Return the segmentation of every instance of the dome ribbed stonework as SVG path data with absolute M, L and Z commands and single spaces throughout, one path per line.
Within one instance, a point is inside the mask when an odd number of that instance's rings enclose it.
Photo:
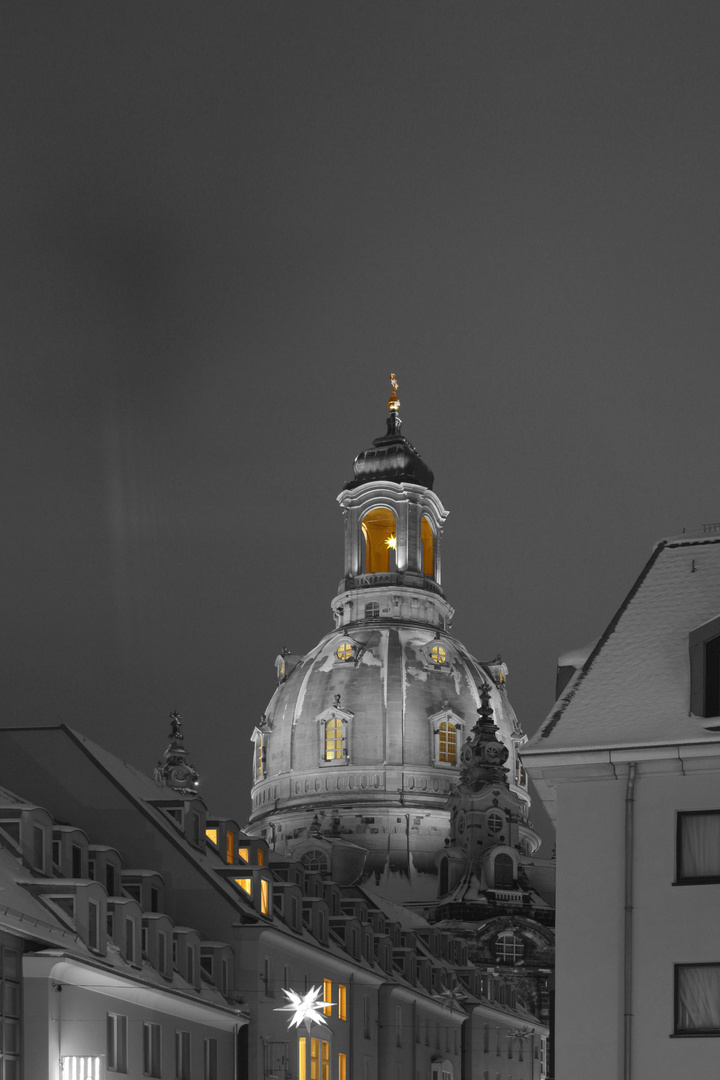
M 346 491 L 355 488 L 362 484 L 377 480 L 391 480 L 397 482 L 407 482 L 417 484 L 432 490 L 434 479 L 433 473 L 415 448 L 400 432 L 402 422 L 396 412 L 392 412 L 387 419 L 387 435 L 373 440 L 372 447 L 358 454 L 354 463 L 354 478 L 345 485 Z

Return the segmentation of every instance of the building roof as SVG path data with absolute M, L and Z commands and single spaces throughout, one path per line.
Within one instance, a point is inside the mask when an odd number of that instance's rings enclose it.
M 703 534 L 699 536 L 682 536 L 661 540 L 613 619 L 540 728 L 523 750 L 523 756 L 560 751 L 602 749 L 614 747 L 720 742 L 720 731 L 708 730 L 709 720 L 690 714 L 689 632 L 720 615 L 720 535 Z
M 374 440 L 372 446 L 358 454 L 354 463 L 354 479 L 345 484 L 345 489 L 351 489 L 372 481 L 385 480 L 414 483 L 432 490 L 434 479 L 433 473 L 414 446 L 400 433 L 401 422 L 399 415 L 395 412 L 391 412 L 387 419 L 387 434 Z

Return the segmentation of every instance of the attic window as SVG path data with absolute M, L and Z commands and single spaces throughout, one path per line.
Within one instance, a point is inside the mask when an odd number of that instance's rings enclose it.
M 351 660 L 353 655 L 353 647 L 351 643 L 347 641 L 343 641 L 338 647 L 336 651 L 336 655 L 338 659 L 345 662 Z
M 689 636 L 690 670 L 691 679 L 690 694 L 690 708 L 694 715 L 704 717 L 720 717 L 720 616 L 692 631 Z

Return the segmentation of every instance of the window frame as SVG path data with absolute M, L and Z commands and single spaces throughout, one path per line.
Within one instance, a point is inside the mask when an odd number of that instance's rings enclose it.
M 706 718 L 714 718 L 720 716 L 720 687 L 714 687 L 714 701 L 708 702 L 708 678 L 707 647 L 720 638 L 720 615 L 690 632 L 688 639 L 690 666 L 690 710 L 693 715 Z M 712 705 L 716 705 L 717 711 L 710 711 Z
M 708 1028 L 679 1028 L 680 1000 L 680 979 L 682 970 L 692 968 L 713 968 L 718 970 L 718 987 L 720 991 L 720 962 L 703 962 L 699 963 L 686 963 L 674 964 L 673 1023 L 673 1038 L 720 1037 L 720 1016 L 716 1027 Z
M 460 766 L 460 756 L 466 723 L 451 709 L 445 708 L 440 712 L 436 713 L 429 718 L 430 732 L 432 751 L 432 765 L 437 768 L 459 770 Z M 443 733 L 443 725 L 453 724 L 455 740 L 455 761 L 441 760 L 441 740 Z M 447 739 L 448 733 L 446 725 L 445 732 L 445 753 L 447 756 Z
M 148 1021 L 143 1021 L 143 1076 L 158 1078 L 162 1076 L 162 1028 L 160 1024 Z
M 108 1072 L 127 1073 L 128 1048 L 127 1030 L 128 1026 L 128 1015 L 108 1012 L 106 1023 L 106 1068 Z
M 681 872 L 681 863 L 683 848 L 682 840 L 683 822 L 691 817 L 708 816 L 714 816 L 720 818 L 720 809 L 700 809 L 702 810 L 677 811 L 676 818 L 675 870 L 675 885 L 683 886 L 720 883 L 720 852 L 718 856 L 718 874 L 690 876 Z

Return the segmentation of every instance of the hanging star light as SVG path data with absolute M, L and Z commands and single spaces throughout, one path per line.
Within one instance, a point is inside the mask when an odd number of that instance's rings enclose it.
M 466 999 L 467 995 L 462 992 L 459 986 L 455 985 L 440 992 L 431 994 L 443 1007 L 449 1008 L 451 1012 L 456 1008 L 460 1011 L 462 1010 L 462 1001 Z
M 293 990 L 283 989 L 283 993 L 287 996 L 290 1004 L 272 1011 L 285 1011 L 294 1013 L 289 1023 L 288 1028 L 299 1027 L 303 1022 L 309 1034 L 313 1022 L 324 1025 L 328 1022 L 318 1010 L 331 1006 L 336 1003 L 318 1000 L 322 995 L 321 986 L 313 987 L 302 997 Z

